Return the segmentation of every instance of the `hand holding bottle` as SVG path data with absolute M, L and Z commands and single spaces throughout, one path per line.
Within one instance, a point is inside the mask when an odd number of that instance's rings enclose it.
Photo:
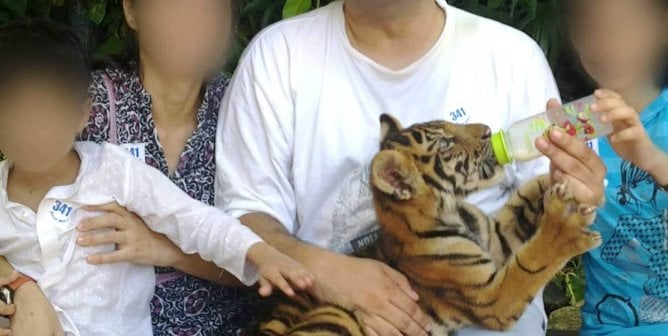
M 554 182 L 567 182 L 572 189 L 576 198 L 580 203 L 596 205 L 603 199 L 604 191 L 604 179 L 607 172 L 605 165 L 595 152 L 582 141 L 557 129 L 553 129 L 544 137 L 540 137 L 535 143 L 537 148 L 550 159 L 550 175 Z M 551 100 L 548 104 L 548 109 L 559 107 L 559 101 Z
M 603 113 L 602 121 L 611 123 L 613 127 L 614 131 L 609 137 L 609 141 L 611 146 L 622 159 L 629 161 L 639 168 L 647 172 L 653 176 L 658 180 L 664 180 L 659 182 L 665 184 L 668 177 L 659 176 L 668 169 L 668 159 L 667 154 L 660 150 L 651 140 L 641 121 L 640 114 L 633 107 L 629 106 L 619 94 L 610 90 L 601 89 L 597 90 L 595 94 L 597 101 L 591 108 L 595 111 Z

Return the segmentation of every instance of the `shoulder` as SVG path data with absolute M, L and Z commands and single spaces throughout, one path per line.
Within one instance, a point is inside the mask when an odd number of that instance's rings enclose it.
M 280 21 L 271 25 L 258 33 L 245 50 L 242 60 L 256 60 L 260 58 L 270 57 L 276 54 L 283 54 L 287 57 L 291 54 L 290 51 L 299 48 L 313 50 L 315 44 L 324 42 L 326 33 L 331 32 L 333 25 L 337 24 L 337 18 L 342 10 L 342 1 L 336 1 L 326 6 L 292 18 Z
M 495 58 L 502 59 L 505 64 L 525 63 L 528 57 L 532 58 L 536 57 L 545 58 L 544 53 L 537 43 L 529 36 L 525 33 L 515 28 L 491 19 L 485 18 L 452 6 L 447 6 L 448 14 L 452 17 L 455 27 L 455 33 L 458 41 L 463 41 L 479 52 L 488 54 Z
M 75 143 L 76 151 L 82 156 L 82 160 L 87 161 L 87 167 L 104 172 L 114 171 L 120 173 L 129 169 L 133 170 L 147 165 L 134 157 L 126 150 L 120 146 L 104 142 L 98 143 L 85 141 Z
M 121 89 L 125 83 L 127 83 L 136 76 L 135 72 L 116 67 L 108 67 L 103 69 L 99 69 L 93 72 L 92 77 L 92 81 L 93 87 L 101 90 L 106 91 L 108 85 L 112 85 L 117 90 Z
M 222 72 L 219 72 L 209 79 L 206 85 L 206 94 L 221 98 L 223 95 L 230 81 L 229 77 Z

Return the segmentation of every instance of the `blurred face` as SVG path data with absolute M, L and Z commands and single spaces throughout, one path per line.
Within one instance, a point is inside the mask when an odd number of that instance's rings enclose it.
M 576 0 L 572 8 L 569 19 L 572 41 L 586 71 L 601 87 L 617 90 L 624 90 L 638 83 L 654 79 L 664 69 L 668 46 L 668 30 L 667 9 L 664 1 L 658 0 Z
M 227 49 L 231 42 L 232 18 L 231 0 L 124 0 L 124 6 L 128 25 L 137 33 L 142 62 L 147 62 L 163 71 L 178 76 L 199 76 L 206 75 L 219 68 L 223 61 Z
M 82 130 L 89 115 L 89 103 L 81 94 L 77 95 L 73 94 L 71 89 L 66 89 L 62 83 L 51 82 L 42 78 L 35 77 L 16 80 L 1 90 L 0 97 L 0 150 L 19 167 L 33 173 L 39 173 L 47 171 L 66 156 L 72 148 L 76 134 Z

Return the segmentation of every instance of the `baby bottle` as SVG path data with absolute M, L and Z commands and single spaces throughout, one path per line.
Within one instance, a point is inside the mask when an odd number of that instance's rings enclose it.
M 492 135 L 492 145 L 497 161 L 501 164 L 507 164 L 514 161 L 525 162 L 539 157 L 543 154 L 535 146 L 535 141 L 553 127 L 558 127 L 566 133 L 584 141 L 588 141 L 612 133 L 613 129 L 611 124 L 600 122 L 601 112 L 592 112 L 591 105 L 596 101 L 593 95 L 569 103 L 559 108 L 550 109 L 543 113 L 516 122 L 506 129 Z

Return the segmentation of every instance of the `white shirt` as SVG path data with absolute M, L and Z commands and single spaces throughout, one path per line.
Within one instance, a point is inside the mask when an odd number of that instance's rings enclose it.
M 219 171 L 217 183 L 217 204 L 236 217 L 257 211 L 271 215 L 299 238 L 318 246 L 341 252 L 349 252 L 369 239 L 366 235 L 374 230 L 375 217 L 368 182 L 367 166 L 379 149 L 380 113 L 391 113 L 405 125 L 438 119 L 461 123 L 484 123 L 496 131 L 520 119 L 544 111 L 548 100 L 559 96 L 552 73 L 541 49 L 529 37 L 514 29 L 439 2 L 448 17 L 439 41 L 424 56 L 402 70 L 394 71 L 375 62 L 352 47 L 346 35 L 343 2 L 339 1 L 301 16 L 275 24 L 261 32 L 248 47 L 239 64 L 223 102 L 218 126 L 217 165 Z M 540 159 L 532 162 L 506 166 L 507 178 L 501 185 L 472 195 L 470 201 L 491 215 L 496 213 L 508 199 L 510 191 L 537 175 L 548 172 L 548 160 Z
M 76 245 L 77 232 L 76 227 L 82 219 L 97 215 L 80 209 L 86 206 L 106 204 L 114 201 L 140 216 L 152 230 L 166 235 L 186 253 L 199 253 L 203 259 L 212 261 L 229 271 L 247 284 L 254 282 L 256 275 L 255 267 L 246 262 L 246 251 L 254 244 L 261 241 L 255 234 L 222 211 L 192 199 L 160 172 L 133 157 L 122 148 L 107 144 L 101 146 L 93 143 L 76 143 L 75 148 L 82 160 L 78 176 L 72 185 L 55 187 L 48 192 L 40 204 L 37 213 L 26 207 L 8 200 L 6 190 L 8 173 L 12 165 L 7 161 L 0 163 L 0 175 L 3 185 L 0 195 L 0 251 L 18 271 L 35 279 L 56 309 L 61 323 L 67 335 L 152 335 L 149 305 L 155 285 L 153 267 L 124 263 L 96 266 L 88 265 L 85 259 L 88 255 L 114 251 L 114 245 L 86 248 Z
M 522 118 L 544 111 L 547 99 L 559 97 L 553 77 L 541 49 L 523 33 L 490 20 L 484 19 L 439 2 L 447 10 L 447 23 L 440 39 L 425 56 L 403 70 L 391 71 L 358 52 L 349 43 L 345 33 L 342 5 L 340 1 L 305 15 L 273 25 L 261 33 L 250 45 L 240 63 L 224 100 L 219 125 L 218 168 L 218 202 L 235 217 L 255 211 L 270 214 L 301 239 L 325 247 L 336 223 L 331 220 L 340 194 L 350 188 L 343 182 L 353 172 L 366 166 L 378 151 L 380 131 L 379 115 L 384 112 L 393 114 L 405 125 L 437 119 L 444 119 L 459 123 L 484 123 L 497 131 Z M 498 211 L 507 199 L 506 187 L 514 187 L 547 170 L 547 161 L 543 160 L 509 166 L 508 177 L 502 186 L 472 196 L 473 203 L 490 213 Z

